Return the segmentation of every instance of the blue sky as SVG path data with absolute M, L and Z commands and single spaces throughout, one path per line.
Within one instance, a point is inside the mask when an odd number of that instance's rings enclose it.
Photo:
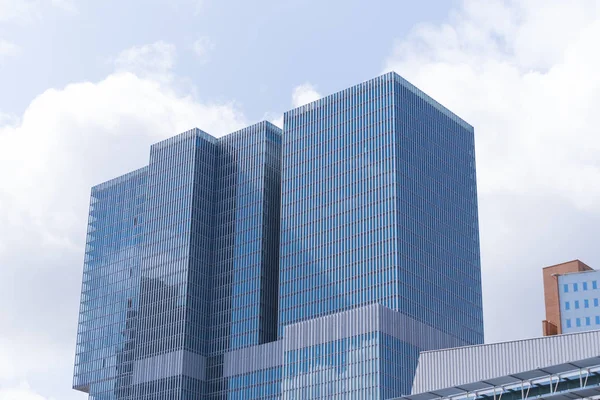
M 289 107 L 289 91 L 305 81 L 314 82 L 323 92 L 328 93 L 378 75 L 395 39 L 406 35 L 415 24 L 423 21 L 436 22 L 444 18 L 453 2 L 423 1 L 416 7 L 407 7 L 405 3 L 388 0 L 375 4 L 358 0 L 325 2 L 314 0 L 288 1 L 216 1 L 184 0 L 180 1 L 152 0 L 144 2 L 108 0 L 100 2 L 68 2 L 66 7 L 52 6 L 51 2 L 40 2 L 36 14 L 0 24 L 0 36 L 20 47 L 19 55 L 3 63 L 0 86 L 14 95 L 0 98 L 0 110 L 6 113 L 22 113 L 33 97 L 50 87 L 60 88 L 71 82 L 100 80 L 112 71 L 110 60 L 126 48 L 162 41 L 176 45 L 177 55 L 173 73 L 186 78 L 198 89 L 198 99 L 208 101 L 237 101 L 249 118 L 260 119 L 266 111 L 281 112 Z M 208 62 L 194 53 L 194 42 L 207 37 L 214 46 L 207 54 Z
M 578 258 L 594 268 L 600 268 L 597 244 L 600 222 L 600 115 L 597 110 L 600 103 L 600 7 L 596 0 L 505 0 L 419 1 L 316 1 L 150 0 L 146 1 L 0 0 L 0 315 L 0 400 L 63 400 L 86 398 L 70 389 L 73 363 L 90 186 L 147 164 L 150 144 L 196 126 L 218 136 L 265 118 L 278 123 L 284 111 L 393 69 L 475 126 L 486 341 L 492 342 L 540 336 L 543 313 L 541 267 Z

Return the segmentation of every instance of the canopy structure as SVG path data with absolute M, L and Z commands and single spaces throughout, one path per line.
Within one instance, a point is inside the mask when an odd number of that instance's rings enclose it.
M 600 395 L 600 356 L 586 359 L 523 372 L 446 388 L 398 398 L 406 400 L 427 400 L 442 399 L 446 400 L 477 399 L 511 400 L 516 399 L 551 399 L 555 400 L 568 399 L 589 399 Z
M 536 399 L 581 399 L 600 398 L 600 331 L 589 331 L 577 333 L 490 344 L 422 352 L 414 381 L 412 394 L 397 398 L 409 400 L 475 400 L 492 399 L 497 400 Z

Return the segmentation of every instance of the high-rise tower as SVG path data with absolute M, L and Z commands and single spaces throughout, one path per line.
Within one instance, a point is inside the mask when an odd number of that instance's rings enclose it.
M 261 344 L 276 339 L 276 297 L 278 262 L 281 130 L 269 123 L 263 122 L 218 139 L 196 129 L 152 145 L 149 166 L 92 188 L 75 366 L 74 387 L 89 393 L 96 399 L 171 399 L 196 398 L 204 394 L 213 378 L 221 376 L 222 362 L 211 356 L 241 347 Z
M 218 139 L 196 129 L 152 146 L 149 166 L 93 188 L 78 340 L 74 387 L 92 394 L 94 399 L 299 399 L 320 398 L 387 399 L 410 393 L 419 351 L 483 343 L 483 328 L 473 128 L 396 74 L 392 72 L 285 113 L 283 132 L 269 123 L 261 123 Z
M 307 325 L 298 338 L 301 343 L 321 328 L 317 318 L 345 311 L 356 314 L 339 345 L 349 349 L 363 330 L 363 319 L 379 319 L 380 328 L 370 328 L 369 340 L 359 340 L 358 348 L 374 346 L 379 355 L 376 359 L 378 375 L 387 379 L 373 379 L 360 385 L 365 388 L 372 382 L 382 399 L 397 393 L 409 393 L 412 375 L 420 350 L 479 343 L 483 342 L 480 264 L 473 128 L 396 74 L 390 73 L 285 113 L 284 120 L 282 182 L 282 215 L 279 318 L 280 335 L 289 340 L 286 325 L 298 323 Z M 326 361 L 323 366 L 320 360 L 325 344 L 302 345 L 294 355 L 294 363 L 305 363 L 316 370 L 342 367 L 350 360 Z M 357 378 L 346 371 L 328 375 L 334 381 Z M 293 367 L 286 369 L 285 377 L 294 380 L 302 374 Z M 384 349 L 384 342 L 402 351 L 395 354 Z M 384 336 L 383 327 L 389 320 L 390 328 L 398 330 Z M 299 389 L 289 390 L 304 399 L 303 384 Z M 403 326 L 393 327 L 392 319 L 400 319 Z M 357 311 L 352 311 L 368 305 L 380 305 Z M 325 390 L 327 378 L 320 389 Z

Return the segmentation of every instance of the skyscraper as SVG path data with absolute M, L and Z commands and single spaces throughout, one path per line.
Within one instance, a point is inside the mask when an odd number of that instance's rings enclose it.
M 478 225 L 473 128 L 449 112 L 398 75 L 390 73 L 286 113 L 284 117 L 282 180 L 282 220 L 280 264 L 280 335 L 290 341 L 285 325 L 306 323 L 306 329 L 299 333 L 297 347 L 286 366 L 285 378 L 294 382 L 304 373 L 323 384 L 308 388 L 327 394 L 327 380 L 346 379 L 349 386 L 355 377 L 345 365 L 349 360 L 343 358 L 320 361 L 329 342 L 305 345 L 319 326 L 320 317 L 349 310 L 357 315 L 349 321 L 349 330 L 339 338 L 342 348 L 361 348 L 357 357 L 367 357 L 370 346 L 376 354 L 372 380 L 367 375 L 360 387 L 373 389 L 366 398 L 385 398 L 410 391 L 411 377 L 421 350 L 483 342 Z M 362 318 L 378 318 L 379 328 L 369 327 L 366 339 L 360 339 Z M 306 398 L 306 384 L 284 386 L 298 398 Z M 295 366 L 303 363 L 318 372 L 297 371 Z M 337 370 L 322 379 L 320 368 Z M 342 394 L 347 388 L 334 388 L 334 394 Z M 360 360 L 367 369 L 373 359 Z M 386 350 L 385 346 L 398 349 L 399 354 Z M 415 337 L 406 341 L 406 333 Z
M 74 387 L 94 395 L 96 399 L 192 399 L 203 395 L 208 399 L 283 398 L 287 399 L 330 398 L 388 399 L 409 393 L 419 351 L 483 343 L 483 331 L 473 128 L 396 74 L 392 72 L 285 113 L 283 131 L 265 122 L 218 139 L 195 129 L 153 146 L 148 167 L 93 188 L 82 298 Z
M 206 384 L 219 366 L 213 358 L 207 370 L 207 357 L 240 347 L 258 344 L 276 339 L 277 282 L 281 130 L 269 123 L 263 122 L 219 139 L 195 129 L 153 145 L 147 167 L 92 188 L 75 365 L 74 388 L 90 393 L 94 399 L 172 399 L 197 398 L 204 394 Z

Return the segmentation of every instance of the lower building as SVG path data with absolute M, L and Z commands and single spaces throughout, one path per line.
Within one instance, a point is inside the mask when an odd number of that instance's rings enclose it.
M 547 267 L 543 269 L 544 290 L 546 313 L 546 318 L 543 322 L 543 336 L 600 329 L 600 273 L 578 260 L 568 262 Z
M 475 400 L 493 399 L 502 400 L 525 399 L 593 399 L 600 398 L 600 331 L 589 331 L 578 333 L 550 336 L 524 340 L 422 352 L 419 359 L 411 395 L 398 398 L 408 400 L 433 400 L 437 399 L 458 400 L 464 399 Z
M 440 348 L 456 345 L 456 339 L 443 333 L 436 333 L 424 324 L 378 304 L 367 306 L 287 326 L 284 338 L 272 343 L 238 350 L 225 354 L 223 375 L 227 381 L 223 383 L 228 387 L 230 399 L 263 399 L 268 398 L 299 399 L 383 399 L 395 397 L 394 393 L 408 392 L 417 363 L 419 350 L 435 342 Z

